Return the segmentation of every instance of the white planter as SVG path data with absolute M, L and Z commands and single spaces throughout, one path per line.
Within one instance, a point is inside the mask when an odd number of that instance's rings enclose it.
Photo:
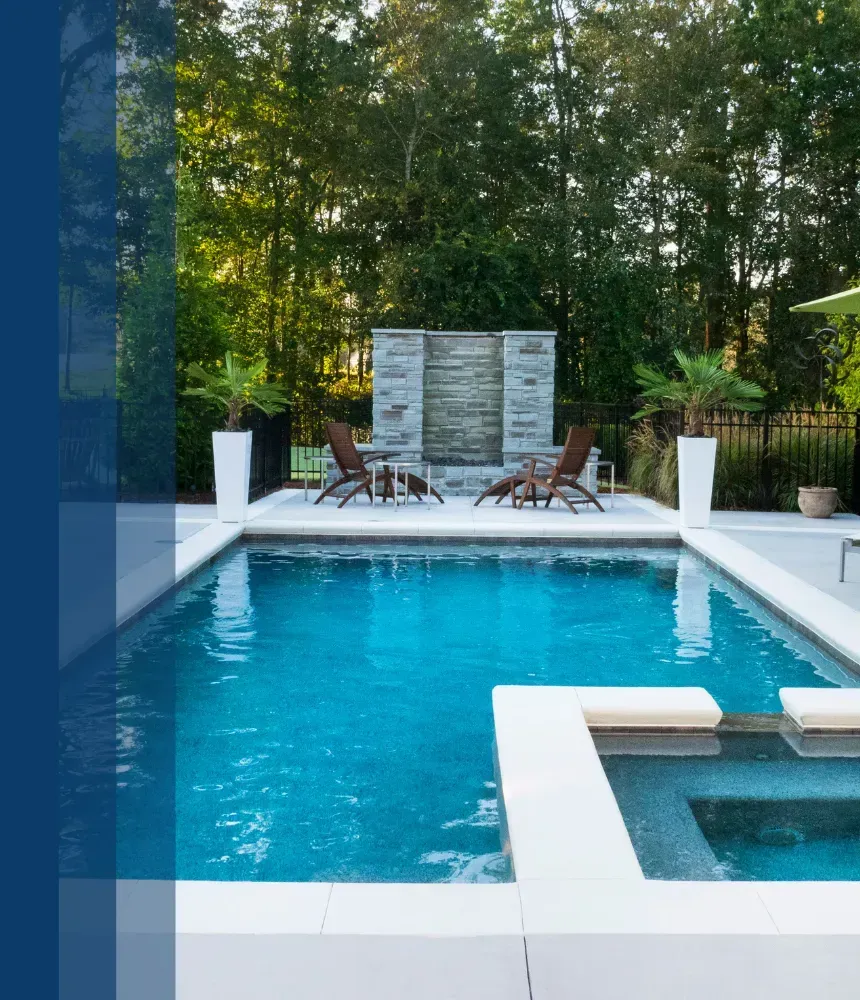
M 708 438 L 678 437 L 678 481 L 680 526 L 690 528 L 705 528 L 709 525 L 717 443 L 717 438 Z
M 219 521 L 231 523 L 245 522 L 250 475 L 252 431 L 222 431 L 212 433 L 213 446 L 217 516 Z

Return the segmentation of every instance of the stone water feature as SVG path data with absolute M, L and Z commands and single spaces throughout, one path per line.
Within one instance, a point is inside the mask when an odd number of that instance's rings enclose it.
M 525 454 L 560 452 L 553 444 L 553 407 L 556 334 L 551 331 L 463 332 L 373 328 L 373 450 L 395 451 L 401 459 L 430 461 L 432 484 L 444 495 L 473 495 L 522 466 Z M 594 488 L 595 469 L 589 468 L 585 485 Z

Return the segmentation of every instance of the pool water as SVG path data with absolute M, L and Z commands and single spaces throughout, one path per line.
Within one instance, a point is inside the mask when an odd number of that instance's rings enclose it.
M 852 683 L 849 674 L 727 582 L 682 550 L 517 548 L 343 549 L 249 545 L 235 548 L 123 634 L 119 656 L 119 865 L 124 877 L 167 876 L 153 846 L 152 825 L 175 790 L 176 877 L 190 879 L 385 881 L 497 881 L 510 877 L 500 850 L 497 799 L 493 778 L 491 689 L 497 684 L 704 685 L 727 712 L 778 711 L 778 687 Z
M 726 878 L 748 880 L 860 880 L 860 799 L 726 799 L 691 800 L 690 804 L 693 815 Z
M 645 876 L 660 879 L 710 880 L 847 881 L 860 879 L 860 738 L 808 737 L 735 733 L 709 737 L 594 739 Z

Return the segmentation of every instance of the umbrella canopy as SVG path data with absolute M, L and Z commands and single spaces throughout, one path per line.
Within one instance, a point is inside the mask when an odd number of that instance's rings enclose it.
M 853 315 L 860 314 L 860 287 L 848 289 L 833 295 L 790 307 L 790 312 L 841 314 L 848 314 Z

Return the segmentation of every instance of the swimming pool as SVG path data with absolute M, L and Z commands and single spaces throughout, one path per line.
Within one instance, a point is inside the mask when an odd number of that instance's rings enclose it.
M 373 881 L 497 881 L 510 877 L 500 847 L 493 768 L 491 690 L 497 684 L 704 685 L 727 712 L 778 711 L 778 687 L 853 683 L 853 676 L 688 553 L 675 549 L 431 548 L 421 550 L 248 545 L 235 548 L 123 634 L 119 656 L 119 864 L 124 877 L 158 877 L 148 822 L 168 775 L 175 782 L 176 877 L 190 879 Z M 175 746 L 165 735 L 175 718 Z

